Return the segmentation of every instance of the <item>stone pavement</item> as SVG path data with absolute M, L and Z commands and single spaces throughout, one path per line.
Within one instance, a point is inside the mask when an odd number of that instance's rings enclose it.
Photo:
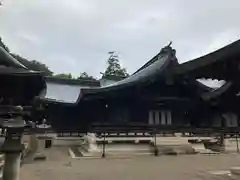
M 236 167 L 240 165 L 240 156 L 235 154 L 205 155 L 194 155 L 172 156 L 162 156 L 156 157 L 152 156 L 148 156 L 125 158 L 87 159 L 73 159 L 68 156 L 66 148 L 58 147 L 48 151 L 48 160 L 24 165 L 21 169 L 20 178 L 26 180 L 51 180 L 55 179 L 64 180 L 113 180 L 155 180 L 206 180 L 212 178 L 217 178 L 212 176 L 213 172 L 222 171 L 230 171 L 232 167 Z

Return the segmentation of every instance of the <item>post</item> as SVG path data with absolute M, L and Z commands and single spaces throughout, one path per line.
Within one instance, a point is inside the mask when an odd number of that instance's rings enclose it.
M 104 133 L 103 145 L 102 158 L 105 158 L 105 131 Z
M 154 155 L 157 156 L 159 155 L 159 151 L 158 150 L 157 145 L 156 132 L 154 132 Z
M 238 135 L 236 135 L 236 141 L 237 149 L 237 153 L 239 153 L 239 149 L 238 140 Z
M 225 151 L 225 135 L 226 134 L 222 133 L 220 135 L 220 144 L 221 148 L 220 151 L 223 152 Z

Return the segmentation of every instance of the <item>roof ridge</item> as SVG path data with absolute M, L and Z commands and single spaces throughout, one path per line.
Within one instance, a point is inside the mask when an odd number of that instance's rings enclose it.
M 81 79 L 73 79 L 58 77 L 51 76 L 47 76 L 45 77 L 47 82 L 56 83 L 62 84 L 73 85 L 82 85 L 86 84 L 89 85 L 93 85 L 100 86 L 100 81 L 98 80 Z
M 156 54 L 158 55 L 156 55 L 147 62 L 135 72 L 132 74 L 135 74 L 149 66 L 156 61 L 159 60 L 159 57 L 162 56 L 163 53 L 166 53 L 166 51 L 168 52 L 169 50 L 173 52 L 174 54 L 175 52 L 175 48 L 174 50 L 171 46 L 172 42 L 171 41 L 168 45 L 162 48 L 161 49 L 159 53 Z

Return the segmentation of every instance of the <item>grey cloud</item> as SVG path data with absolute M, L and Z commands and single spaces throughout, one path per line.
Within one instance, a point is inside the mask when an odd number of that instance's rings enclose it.
M 232 0 L 230 4 L 223 0 L 204 0 L 200 1 L 184 0 L 180 1 L 176 0 L 165 1 L 153 0 L 148 1 L 142 0 L 123 0 L 119 1 L 105 0 L 73 0 L 69 1 L 65 0 L 37 0 L 33 1 L 27 0 L 5 0 L 0 10 L 0 19 L 1 23 L 0 34 L 12 50 L 26 57 L 39 60 L 50 66 L 56 73 L 63 72 L 71 72 L 77 75 L 82 71 L 86 71 L 95 76 L 99 76 L 99 72 L 104 70 L 108 51 L 115 50 L 120 54 L 122 63 L 131 73 L 153 56 L 165 45 L 171 40 L 173 41 L 173 46 L 177 51 L 178 59 L 182 62 L 216 49 L 230 42 L 239 38 L 240 32 L 240 26 L 238 22 L 240 2 L 237 0 Z

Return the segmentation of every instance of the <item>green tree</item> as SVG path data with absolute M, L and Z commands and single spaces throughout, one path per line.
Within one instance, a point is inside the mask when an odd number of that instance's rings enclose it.
M 54 75 L 54 77 L 65 78 L 69 79 L 73 79 L 73 78 L 72 74 L 68 73 L 69 74 L 62 73 Z
M 125 77 L 129 76 L 129 75 L 124 67 L 123 69 L 120 64 L 118 55 L 115 54 L 115 52 L 109 52 L 110 56 L 108 60 L 107 59 L 107 64 L 108 64 L 107 68 L 103 74 L 103 78 L 105 76 L 112 76 Z
M 88 75 L 88 73 L 86 72 L 84 72 L 79 74 L 81 75 L 76 79 L 87 80 L 97 80 L 92 76 Z

